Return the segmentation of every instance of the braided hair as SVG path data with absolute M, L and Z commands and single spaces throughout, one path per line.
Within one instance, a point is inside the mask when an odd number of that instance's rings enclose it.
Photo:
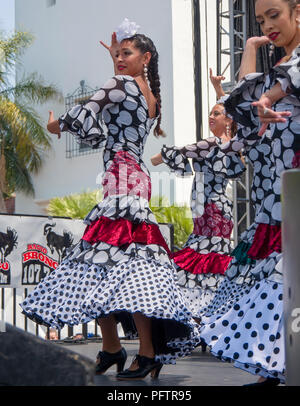
M 160 79 L 158 71 L 158 53 L 155 46 L 150 38 L 142 34 L 136 34 L 131 37 L 125 39 L 134 42 L 134 46 L 138 49 L 143 53 L 150 52 L 151 54 L 151 58 L 148 67 L 148 76 L 151 90 L 153 94 L 157 101 L 159 108 L 159 115 L 157 120 L 157 124 L 154 130 L 154 135 L 158 137 L 159 136 L 163 136 L 165 135 L 163 131 L 160 127 L 161 121 L 161 106 L 160 83 Z

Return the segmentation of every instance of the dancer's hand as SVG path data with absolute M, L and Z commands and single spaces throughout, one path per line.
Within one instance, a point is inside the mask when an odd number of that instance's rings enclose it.
M 264 134 L 267 129 L 269 124 L 272 123 L 286 122 L 286 117 L 290 117 L 291 113 L 290 111 L 284 111 L 280 112 L 272 110 L 272 101 L 267 95 L 263 94 L 258 102 L 252 102 L 252 106 L 257 107 L 258 114 L 261 124 L 262 124 L 258 135 L 261 136 Z
M 100 44 L 109 51 L 111 56 L 114 61 L 120 48 L 120 43 L 117 41 L 116 32 L 113 32 L 111 38 L 111 44 L 110 46 L 106 44 L 102 41 L 100 41 Z
M 209 68 L 210 80 L 212 84 L 215 88 L 221 86 L 222 79 L 223 80 L 225 80 L 225 76 L 221 75 L 213 75 L 212 70 L 213 69 Z
M 162 157 L 161 153 L 159 153 L 157 154 L 153 156 L 152 155 L 151 162 L 154 167 L 155 166 L 156 166 L 163 163 Z
M 55 120 L 54 117 L 53 111 L 49 111 L 49 117 L 47 127 L 48 131 L 53 134 L 58 134 L 58 140 L 61 136 L 60 128 L 58 120 Z
M 266 36 L 253 36 L 255 37 L 251 37 L 246 41 L 246 45 L 245 48 L 248 47 L 254 46 L 256 49 L 256 50 L 260 48 L 260 47 L 265 45 L 271 42 L 271 40 Z
M 224 80 L 225 80 L 225 76 L 221 75 L 213 75 L 212 70 L 210 67 L 209 70 L 210 80 L 216 92 L 217 97 L 218 99 L 226 94 L 225 93 L 223 90 L 222 85 L 221 83 L 223 79 Z

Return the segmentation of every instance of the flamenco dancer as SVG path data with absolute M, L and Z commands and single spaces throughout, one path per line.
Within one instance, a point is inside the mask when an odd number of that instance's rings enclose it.
M 158 71 L 158 54 L 152 41 L 144 35 L 137 33 L 138 27 L 126 19 L 117 32 L 119 45 L 115 59 L 117 75 L 107 81 L 99 91 L 84 105 L 76 105 L 56 121 L 51 112 L 47 130 L 59 136 L 61 131 L 70 131 L 78 140 L 97 148 L 104 145 L 104 158 L 105 175 L 103 181 L 104 200 L 93 208 L 84 221 L 87 227 L 81 240 L 60 266 L 40 283 L 21 305 L 24 313 L 36 322 L 59 328 L 66 324 L 71 326 L 97 319 L 102 332 L 103 346 L 97 357 L 96 373 L 101 374 L 113 365 L 117 365 L 117 379 L 132 379 L 143 378 L 150 373 L 152 377 L 158 377 L 163 364 L 175 363 L 176 358 L 187 355 L 200 343 L 199 327 L 192 317 L 179 287 L 176 283 L 176 271 L 169 258 L 169 249 L 159 230 L 155 217 L 149 208 L 151 189 L 150 176 L 142 158 L 145 142 L 156 119 L 154 134 L 158 136 L 163 133 L 160 127 L 161 115 L 160 81 Z M 127 356 L 117 334 L 116 317 L 119 321 L 128 314 L 133 316 L 139 339 L 139 351 L 128 370 L 123 370 Z M 105 136 L 98 116 L 104 121 L 109 134 Z
M 211 302 L 218 287 L 224 278 L 224 273 L 232 258 L 230 254 L 230 237 L 233 227 L 232 202 L 226 197 L 226 189 L 229 179 L 241 175 L 245 168 L 242 161 L 237 153 L 229 155 L 215 166 L 214 159 L 206 160 L 207 154 L 214 156 L 213 151 L 218 150 L 218 146 L 228 142 L 236 132 L 236 125 L 230 118 L 226 116 L 223 104 L 216 104 L 212 109 L 209 116 L 209 123 L 210 129 L 214 136 L 182 148 L 164 146 L 159 154 L 152 158 L 152 164 L 157 165 L 164 162 L 170 169 L 180 176 L 192 173 L 188 158 L 192 158 L 193 167 L 195 174 L 193 181 L 191 195 L 191 208 L 194 227 L 183 248 L 172 255 L 178 274 L 178 283 L 182 288 L 194 318 L 199 320 L 203 309 Z M 217 96 L 222 96 L 218 89 L 222 77 L 215 77 L 211 75 L 211 79 L 217 92 Z
M 253 239 L 256 224 L 252 224 L 250 228 L 242 234 L 242 241 L 229 256 L 230 243 L 229 238 L 223 239 L 215 236 L 213 241 L 226 241 L 227 255 L 223 255 L 220 251 L 220 244 L 213 246 L 220 255 L 210 254 L 204 245 L 212 238 L 208 236 L 192 234 L 185 245 L 184 249 L 173 255 L 178 270 L 179 283 L 183 288 L 195 318 L 204 321 L 207 317 L 209 322 L 230 309 L 239 298 L 250 291 L 250 286 L 255 283 L 257 277 L 250 272 L 255 266 L 256 261 L 248 258 L 246 254 Z M 224 185 L 223 195 L 227 181 L 224 177 L 234 177 L 241 173 L 242 167 L 238 168 L 240 164 L 234 165 L 236 158 L 242 151 L 253 165 L 253 180 L 251 198 L 257 214 L 261 205 L 263 196 L 262 189 L 267 190 L 270 186 L 270 146 L 269 140 L 263 143 L 256 131 L 246 130 L 238 130 L 233 138 L 224 136 L 218 139 L 218 132 L 215 128 L 224 129 L 226 125 L 223 117 L 234 129 L 232 120 L 225 116 L 223 104 L 218 104 L 212 109 L 223 113 L 218 115 L 219 125 L 211 118 L 211 131 L 216 134 L 215 143 L 213 137 L 182 149 L 193 158 L 194 168 L 204 172 L 204 183 L 209 180 L 204 189 L 205 200 L 219 203 L 220 207 L 223 207 L 226 197 L 218 195 L 216 191 L 216 180 L 221 178 Z M 197 205 L 197 170 L 194 180 L 192 198 L 193 217 L 196 222 L 203 219 L 196 211 Z M 213 76 L 210 70 L 210 76 L 218 98 L 225 96 L 221 84 L 222 76 Z M 179 155 L 179 150 L 175 149 L 177 156 L 177 164 L 172 161 L 172 169 L 180 173 L 185 169 L 185 173 L 190 170 L 187 164 L 183 165 L 183 159 Z M 212 212 L 212 217 L 207 219 L 210 224 L 214 224 L 218 214 Z M 156 164 L 163 162 L 161 153 L 153 158 Z M 205 233 L 211 235 L 211 230 L 207 227 L 203 227 Z M 256 43 L 262 43 L 261 38 L 256 37 Z M 224 260 L 223 265 L 220 261 L 220 257 Z M 230 236 L 232 225 L 228 231 Z M 226 210 L 231 216 L 231 211 Z M 201 243 L 203 248 L 198 248 Z M 228 133 L 229 126 L 225 132 Z M 199 239 L 198 244 L 194 243 Z M 216 274 L 210 271 L 215 270 Z M 229 205 L 231 210 L 231 201 Z
M 278 271 L 276 281 L 273 276 L 279 268 L 279 262 L 281 258 L 281 208 L 280 195 L 281 187 L 280 176 L 283 170 L 287 170 L 297 166 L 300 147 L 299 78 L 300 49 L 298 45 L 300 41 L 300 2 L 295 0 L 257 0 L 255 6 L 256 18 L 264 34 L 268 36 L 274 46 L 282 46 L 285 50 L 286 56 L 274 66 L 268 75 L 257 73 L 250 73 L 254 67 L 250 64 L 242 66 L 244 72 L 251 71 L 238 84 L 225 103 L 226 111 L 239 123 L 244 126 L 255 125 L 258 117 L 263 126 L 256 128 L 261 136 L 269 125 L 268 135 L 271 141 L 271 185 L 263 200 L 261 208 L 256 219 L 257 225 L 253 241 L 247 255 L 257 261 L 255 272 L 260 279 L 243 298 L 238 301 L 230 310 L 212 323 L 206 323 L 201 333 L 202 338 L 211 348 L 212 354 L 224 360 L 234 361 L 235 366 L 259 376 L 259 380 L 254 385 L 264 386 L 277 385 L 285 380 L 284 333 L 283 326 L 282 277 Z M 249 45 L 245 50 L 243 63 L 250 60 L 255 50 Z

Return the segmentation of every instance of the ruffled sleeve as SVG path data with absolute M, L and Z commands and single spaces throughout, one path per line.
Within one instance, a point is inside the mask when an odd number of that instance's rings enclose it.
M 200 160 L 205 158 L 206 156 L 212 149 L 213 148 L 218 145 L 219 141 L 216 137 L 209 137 L 209 138 L 199 141 L 196 143 L 190 144 L 180 149 L 181 154 L 188 158 L 196 159 Z
M 273 70 L 274 70 L 283 90 L 287 93 L 291 93 L 298 97 L 300 96 L 300 47 L 295 48 L 289 61 L 285 62 L 274 67 Z
M 162 159 L 163 161 L 170 169 L 173 173 L 174 171 L 177 176 L 188 176 L 193 175 L 193 174 L 190 163 L 188 159 L 185 155 L 181 153 L 180 149 L 174 146 L 170 147 L 164 145 L 162 149 L 161 150 Z
M 84 143 L 89 145 L 93 148 L 98 148 L 104 145 L 105 141 L 106 141 L 105 132 L 102 126 L 101 116 L 104 110 L 114 105 L 122 102 L 126 97 L 126 93 L 124 87 L 124 81 L 122 80 L 122 76 L 115 76 L 105 83 L 103 87 L 93 95 L 89 101 L 83 105 L 78 104 L 73 107 L 58 119 L 61 131 L 67 131 L 73 134 L 78 143 Z
M 170 169 L 180 176 L 192 175 L 193 174 L 190 163 L 188 159 L 189 158 L 200 160 L 203 160 L 208 153 L 213 148 L 217 145 L 217 141 L 215 137 L 211 137 L 193 144 L 189 144 L 181 148 L 175 147 L 168 147 L 164 145 L 161 151 L 163 161 L 168 165 Z
M 224 104 L 226 111 L 239 126 L 243 134 L 243 137 L 250 139 L 256 138 L 260 127 L 260 122 L 257 113 L 257 108 L 251 105 L 252 102 L 259 100 L 269 79 L 264 73 L 252 73 L 247 75 L 241 80 L 238 83 L 232 91 L 230 95 L 225 99 Z

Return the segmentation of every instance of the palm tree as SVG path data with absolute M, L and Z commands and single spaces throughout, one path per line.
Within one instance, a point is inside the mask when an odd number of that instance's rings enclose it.
M 60 99 L 60 94 L 55 86 L 46 84 L 43 79 L 35 73 L 25 76 L 17 81 L 16 85 L 11 85 L 11 76 L 16 63 L 20 64 L 20 57 L 25 50 L 33 42 L 33 36 L 25 32 L 17 32 L 7 37 L 0 33 L 0 212 L 6 212 L 4 197 L 9 195 L 15 191 L 21 191 L 26 194 L 34 196 L 34 188 L 31 175 L 38 173 L 42 165 L 45 152 L 50 149 L 51 145 L 50 137 L 44 128 L 39 117 L 32 106 L 37 103 L 41 104 L 55 98 Z

